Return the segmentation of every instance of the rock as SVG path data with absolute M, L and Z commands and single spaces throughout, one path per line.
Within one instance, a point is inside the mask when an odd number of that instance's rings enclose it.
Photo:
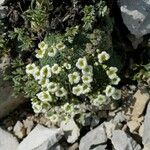
M 122 112 L 118 112 L 114 118 L 114 122 L 117 123 L 121 123 L 125 121 L 126 121 L 126 117 Z
M 144 127 L 144 125 L 143 122 L 139 129 L 139 134 L 142 138 L 143 137 Z
M 99 124 L 100 120 L 100 118 L 96 116 L 94 116 L 92 117 L 91 126 L 92 128 L 97 126 Z
M 17 150 L 26 150 L 24 149 L 29 150 L 56 150 L 56 147 L 55 147 L 58 143 L 58 141 L 62 138 L 63 134 L 62 130 L 60 129 L 50 129 L 45 127 L 41 125 L 37 125 L 29 134 L 20 144 L 21 145 L 19 145 Z
M 66 137 L 68 143 L 73 143 L 77 140 L 80 135 L 80 129 L 79 128 L 73 119 L 71 119 L 67 122 L 69 123 L 63 124 L 61 124 L 61 127 L 64 132 L 64 136 Z
M 28 135 L 32 129 L 34 125 L 33 121 L 27 118 L 26 120 L 23 120 L 24 127 L 26 128 L 26 134 Z
M 9 82 L 3 81 L 1 74 L 2 74 L 0 70 L 0 118 L 4 117 L 14 110 L 15 109 L 21 104 L 26 102 L 26 99 L 21 95 L 16 96 L 18 97 L 13 97 L 12 95 L 13 93 L 13 89 Z
M 117 124 L 113 123 L 113 121 L 111 119 L 109 122 L 105 122 L 103 123 L 105 127 L 107 137 L 110 139 L 112 137 L 112 133 L 116 128 Z
M 18 120 L 14 127 L 13 131 L 16 136 L 21 139 L 26 135 L 25 129 L 23 124 L 19 121 Z
M 111 139 L 112 143 L 113 144 L 115 149 L 118 150 L 142 150 L 141 146 L 140 145 L 135 142 L 137 141 L 135 141 L 128 135 L 123 131 L 119 130 L 115 130 L 113 133 L 113 135 Z
M 140 123 L 140 122 L 133 120 L 128 122 L 127 123 L 127 124 L 131 133 L 132 133 L 138 130 L 141 124 Z
M 100 117 L 96 116 L 92 115 L 94 114 L 89 113 L 85 113 L 85 114 L 82 124 L 84 126 L 89 126 L 93 128 L 94 127 L 98 125 L 100 121 Z
M 149 102 L 146 113 L 144 123 L 144 130 L 142 138 L 144 147 L 149 147 L 150 150 L 150 102 Z
M 142 36 L 147 34 L 150 33 L 150 25 L 149 27 L 150 21 L 150 1 L 148 0 L 119 0 L 118 3 L 120 7 L 121 11 L 121 13 L 123 20 L 124 24 L 126 25 L 130 32 L 138 38 L 142 37 Z
M 135 36 L 131 35 L 129 35 L 128 38 L 131 42 L 134 49 L 137 49 L 140 43 L 141 44 L 143 41 L 143 37 L 137 38 Z
M 132 116 L 132 118 L 138 118 L 142 115 L 145 108 L 148 102 L 150 97 L 148 93 L 146 92 L 140 91 L 142 90 L 137 90 L 137 91 L 134 95 L 135 103 L 133 107 Z
M 60 145 L 58 143 L 56 144 L 49 149 L 46 150 L 64 150 L 64 148 Z M 43 150 L 43 149 L 42 148 L 42 150 Z
M 143 149 L 144 150 L 150 150 L 150 145 L 146 145 Z
M 77 150 L 79 146 L 79 144 L 78 143 L 74 143 L 73 145 L 68 148 L 68 150 Z
M 17 140 L 14 136 L 0 128 L 0 150 L 16 150 L 19 144 Z
M 0 0 L 0 5 L 2 5 L 5 1 L 6 0 Z
M 7 128 L 8 131 L 12 131 L 13 129 L 13 127 L 11 126 Z
M 107 137 L 104 125 L 103 124 L 99 126 L 89 132 L 83 137 L 82 138 L 80 142 L 79 149 L 80 150 L 88 150 L 93 149 L 96 150 L 96 147 L 99 147 L 99 150 L 105 150 L 106 147 Z M 95 146 L 95 149 L 94 148 Z

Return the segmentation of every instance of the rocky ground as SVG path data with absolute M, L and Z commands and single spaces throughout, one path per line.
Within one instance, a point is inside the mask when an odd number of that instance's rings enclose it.
M 127 86 L 122 89 L 124 105 L 122 106 L 112 106 L 111 110 L 101 110 L 99 113 L 99 117 L 95 118 L 87 114 L 84 125 L 79 127 L 72 117 L 67 124 L 63 124 L 59 127 L 53 126 L 50 121 L 43 116 L 39 115 L 35 115 L 30 108 L 28 103 L 23 105 L 18 109 L 8 116 L 1 120 L 1 124 L 0 135 L 0 143 L 3 142 L 1 149 L 22 150 L 26 149 L 31 150 L 35 149 L 38 150 L 62 150 L 60 149 L 69 150 L 87 150 L 91 149 L 98 150 L 137 150 L 149 150 L 150 148 L 150 102 L 149 104 L 150 96 L 149 91 L 145 91 L 147 90 L 142 88 L 137 88 L 134 86 Z M 12 145 L 9 148 L 8 145 Z

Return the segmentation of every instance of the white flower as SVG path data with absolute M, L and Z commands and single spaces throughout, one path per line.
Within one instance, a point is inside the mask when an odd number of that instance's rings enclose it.
M 54 114 L 53 115 L 49 117 L 50 121 L 55 124 L 59 121 L 59 119 L 58 115 Z
M 106 73 L 110 79 L 112 79 L 116 77 L 116 72 L 119 70 L 115 67 L 110 67 L 106 72 Z
M 37 82 L 44 88 L 45 86 L 46 88 L 49 82 L 49 79 L 45 78 L 39 78 L 41 79 Z
M 58 89 L 59 88 L 57 83 L 53 82 L 51 82 L 47 84 L 47 88 L 51 93 L 55 93 Z
M 42 113 L 46 113 L 50 108 L 50 103 L 48 102 L 43 102 L 41 103 L 42 109 Z
M 62 88 L 58 89 L 55 93 L 56 96 L 59 97 L 63 97 L 67 95 L 67 92 L 63 86 Z
M 52 102 L 52 97 L 49 93 L 48 91 L 43 91 L 39 93 L 38 92 L 37 96 L 39 99 L 40 100 L 43 102 L 47 102 L 48 101 Z
M 68 75 L 69 81 L 72 85 L 74 83 L 77 84 L 80 80 L 80 76 L 78 72 L 73 72 L 73 73 Z
M 56 47 L 58 50 L 62 50 L 66 48 L 65 44 L 62 42 L 61 42 L 57 44 Z
M 120 83 L 120 79 L 117 75 L 111 80 L 111 84 L 116 85 L 118 85 L 119 81 Z
M 116 91 L 112 94 L 112 98 L 116 100 L 122 99 L 121 98 L 121 90 L 114 90 Z
M 52 46 L 49 48 L 48 49 L 48 56 L 53 57 L 56 55 L 57 51 L 56 47 Z
M 47 44 L 43 41 L 38 44 L 38 48 L 44 51 L 48 48 L 48 44 Z
M 106 103 L 106 96 L 105 96 L 101 94 L 99 94 L 95 100 L 94 98 L 93 104 L 97 106 L 98 106 L 104 103 L 105 101 Z
M 26 73 L 28 74 L 32 74 L 32 76 L 34 72 L 37 68 L 37 67 L 33 62 L 32 64 L 28 64 L 26 67 Z
M 78 96 L 82 94 L 83 92 L 83 87 L 80 85 L 78 85 L 72 88 L 72 92 L 73 94 Z
M 42 111 L 42 106 L 41 105 L 37 103 L 37 104 L 32 105 L 32 107 L 35 113 L 41 113 Z
M 57 74 L 59 74 L 61 70 L 61 66 L 60 68 L 58 64 L 54 64 L 51 69 L 52 69 L 52 73 Z
M 99 63 L 104 63 L 102 62 L 107 61 L 110 57 L 110 56 L 106 51 L 102 51 L 99 55 L 98 53 L 98 59 Z
M 82 74 L 87 75 L 93 75 L 93 67 L 90 65 L 85 66 L 82 70 Z
M 82 84 L 82 89 L 83 89 L 82 93 L 85 94 L 89 93 L 91 90 L 91 85 L 89 84 Z
M 43 77 L 47 78 L 51 77 L 51 67 L 50 69 L 49 65 L 45 65 L 47 66 L 43 66 L 40 71 L 40 76 Z
M 113 96 L 111 95 L 115 92 L 115 88 L 109 85 L 106 87 L 105 94 L 106 92 L 106 96 L 111 97 L 109 96 Z
M 35 54 L 36 58 L 43 58 L 45 53 L 45 50 L 39 49 L 37 50 L 36 51 L 36 56 Z
M 83 83 L 87 84 L 92 82 L 93 80 L 93 78 L 91 76 L 87 75 L 83 75 L 82 78 Z
M 74 110 L 74 106 L 72 104 L 66 103 L 62 106 L 62 109 L 66 112 L 72 113 Z
M 67 63 L 64 63 L 63 65 L 66 69 L 70 70 L 68 69 L 71 69 L 71 64 Z
M 41 78 L 40 74 L 40 70 L 38 68 L 34 70 L 33 75 L 35 80 L 39 80 Z
M 84 69 L 87 65 L 87 61 L 85 57 L 81 58 L 79 58 L 76 64 L 76 67 L 80 69 Z

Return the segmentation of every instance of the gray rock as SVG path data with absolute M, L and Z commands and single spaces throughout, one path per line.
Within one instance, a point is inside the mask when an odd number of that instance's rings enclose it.
M 49 149 L 47 150 L 64 150 L 64 148 L 60 145 L 58 143 L 56 144 Z M 42 150 L 43 150 L 43 149 L 42 148 Z
M 19 144 L 17 140 L 14 136 L 0 128 L 0 150 L 16 150 Z
M 84 137 L 83 136 L 80 142 L 79 149 L 80 150 L 88 150 L 92 149 L 97 150 L 105 150 L 106 146 L 106 144 L 107 138 L 105 129 L 103 124 L 101 125 L 87 133 Z
M 0 5 L 2 5 L 5 1 L 6 0 L 0 0 Z
M 64 136 L 66 137 L 68 143 L 73 143 L 77 140 L 80 135 L 80 129 L 79 128 L 73 119 L 70 119 L 67 124 L 61 124 L 61 127 L 64 132 Z
M 17 121 L 17 123 L 15 125 L 13 130 L 15 135 L 20 139 L 22 139 L 25 135 L 25 129 L 23 124 L 21 123 L 23 122 Z
M 75 143 L 69 147 L 68 146 L 68 150 L 77 150 L 79 146 L 79 144 L 77 143 Z
M 28 118 L 25 120 L 23 120 L 24 127 L 26 128 L 26 134 L 28 135 L 31 131 L 34 125 L 33 120 L 32 120 Z
M 142 37 L 142 36 L 147 34 L 150 33 L 150 0 L 118 0 L 118 3 L 120 7 L 123 20 L 128 29 L 130 30 L 131 34 L 135 35 L 138 38 Z
M 122 112 L 118 112 L 114 119 L 114 122 L 117 123 L 123 123 L 121 122 L 126 121 L 126 117 Z
M 110 122 L 105 122 L 103 123 L 105 127 L 107 138 L 109 138 L 109 140 L 112 136 L 112 132 L 116 129 L 117 125 L 117 124 L 113 122 L 113 120 L 108 121 Z
M 142 135 L 144 147 L 149 147 L 150 150 L 150 102 L 149 102 L 146 113 L 144 122 L 144 126 L 143 137 Z
M 115 149 L 118 150 L 142 150 L 141 146 L 140 145 L 135 142 L 137 141 L 135 141 L 128 135 L 123 131 L 119 130 L 115 130 L 113 133 L 113 135 L 111 139 L 112 143 L 113 144 Z
M 143 136 L 144 128 L 144 124 L 143 122 L 139 129 L 139 134 L 142 138 Z
M 82 124 L 84 126 L 89 126 L 93 128 L 94 127 L 98 125 L 100 121 L 100 117 L 96 116 L 92 115 L 94 114 L 89 113 L 85 113 L 85 114 Z
M 60 129 L 50 129 L 45 127 L 41 125 L 37 125 L 29 134 L 20 144 L 21 145 L 19 145 L 17 150 L 47 150 L 51 149 L 49 150 L 54 150 L 54 146 L 57 145 L 58 141 L 62 138 L 63 134 L 62 130 Z
M 25 102 L 27 100 L 21 95 L 16 96 L 18 97 L 14 97 L 12 96 L 13 92 L 13 89 L 9 82 L 3 81 L 2 77 L 0 74 L 0 118 L 4 117 L 9 114 L 9 113 L 15 109 L 21 104 Z M 0 73 L 1 74 L 1 71 Z

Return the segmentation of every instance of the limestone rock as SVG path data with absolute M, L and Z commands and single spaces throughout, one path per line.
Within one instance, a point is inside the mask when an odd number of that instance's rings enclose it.
M 126 25 L 130 32 L 138 38 L 142 37 L 142 36 L 147 34 L 150 33 L 150 0 L 118 0 L 118 4 L 119 4 L 121 10 L 121 14 L 125 25 Z
M 114 120 L 115 123 L 123 123 L 121 122 L 126 121 L 126 117 L 122 112 L 118 112 L 115 117 Z
M 133 133 L 133 132 L 138 130 L 141 124 L 140 123 L 140 122 L 133 120 L 128 122 L 127 123 L 127 124 L 131 133 Z
M 149 102 L 147 109 L 144 122 L 144 126 L 143 139 L 143 143 L 144 147 L 149 147 L 150 149 L 150 104 Z
M 80 129 L 79 128 L 73 119 L 70 119 L 67 124 L 62 124 L 61 127 L 64 132 L 64 136 L 66 137 L 68 143 L 73 143 L 77 140 L 80 135 Z
M 107 136 L 109 139 L 112 137 L 112 133 L 115 129 L 117 124 L 115 124 L 111 119 L 109 122 L 105 122 L 102 124 L 104 124 Z
M 113 144 L 115 149 L 118 150 L 142 150 L 141 146 L 140 145 L 135 142 L 137 141 L 135 141 L 128 135 L 123 131 L 119 130 L 115 130 L 113 133 L 113 135 L 111 139 L 112 140 L 112 144 Z
M 25 135 L 25 133 L 26 135 L 24 126 L 20 121 L 16 121 L 18 122 L 16 123 L 13 130 L 15 135 L 19 138 L 22 139 Z
M 150 95 L 146 92 L 144 92 L 140 90 L 138 90 L 134 95 L 135 103 L 133 107 L 132 116 L 132 118 L 139 118 L 142 114 L 150 98 Z
M 143 122 L 139 129 L 139 134 L 142 138 L 143 137 L 144 127 L 144 125 Z
M 2 5 L 3 4 L 5 0 L 0 0 L 0 5 Z
M 19 144 L 17 140 L 14 136 L 0 128 L 0 150 L 16 150 Z
M 0 74 L 0 118 L 4 117 L 9 114 L 9 113 L 15 109 L 21 104 L 25 102 L 26 102 L 26 100 L 22 95 L 18 95 L 18 97 L 14 97 L 12 96 L 13 92 L 13 89 L 9 82 L 3 81 L 2 77 Z M 0 73 L 1 74 L 1 70 Z
M 20 144 L 21 145 L 19 145 L 17 150 L 56 150 L 56 147 L 55 147 L 58 143 L 58 141 L 62 138 L 63 134 L 62 130 L 60 129 L 50 129 L 45 127 L 41 125 L 37 125 L 29 134 Z
M 33 121 L 27 118 L 26 120 L 23 120 L 24 127 L 26 128 L 26 134 L 28 135 L 32 129 L 34 125 Z
M 99 126 L 89 132 L 83 137 L 82 138 L 80 142 L 79 149 L 80 150 L 88 150 L 92 149 L 96 150 L 97 147 L 100 150 L 105 150 L 106 146 L 107 137 L 105 129 L 103 124 Z

